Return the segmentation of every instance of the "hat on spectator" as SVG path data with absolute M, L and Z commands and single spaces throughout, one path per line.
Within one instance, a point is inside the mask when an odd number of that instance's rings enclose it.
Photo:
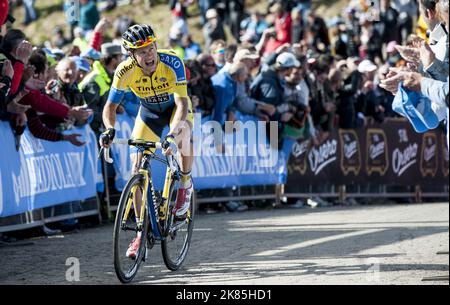
M 49 67 L 53 67 L 57 65 L 56 56 L 50 49 L 46 48 L 42 48 L 43 51 L 45 52 L 48 64 Z
M 352 7 L 351 6 L 347 6 L 345 9 L 345 13 L 348 14 L 355 14 L 356 12 L 356 10 Z
M 86 58 L 95 60 L 99 60 L 101 57 L 101 53 L 93 48 L 91 47 L 88 48 L 82 52 L 80 56 Z
M 0 26 L 4 24 L 7 21 L 9 8 L 8 0 L 0 0 Z
M 237 51 L 233 59 L 233 62 L 240 62 L 241 60 L 248 59 L 256 60 L 260 58 L 258 54 L 252 53 L 250 50 L 246 49 L 242 49 L 238 51 Z
M 122 55 L 122 50 L 121 45 L 109 42 L 101 45 L 101 56 L 104 57 L 108 57 L 116 55 Z
M 0 27 L 8 21 L 12 23 L 16 22 L 15 21 L 15 18 L 11 15 L 9 13 L 9 7 L 8 0 L 0 0 Z
M 205 17 L 207 17 L 205 18 L 209 20 L 211 19 L 218 18 L 218 14 L 216 9 L 209 9 L 206 13 Z
M 52 53 L 54 58 L 57 60 L 59 60 L 65 57 L 65 54 L 63 50 L 59 49 L 52 49 L 51 52 Z
M 378 67 L 373 63 L 369 60 L 363 60 L 358 66 L 358 71 L 361 73 L 373 72 L 377 70 Z
M 286 52 L 279 55 L 276 60 L 276 65 L 281 68 L 298 68 L 302 65 L 301 64 L 297 59 L 294 54 L 287 52 Z
M 387 53 L 391 53 L 396 51 L 397 42 L 396 41 L 392 41 L 388 43 L 386 50 Z
M 91 70 L 91 68 L 89 62 L 85 59 L 79 56 L 73 56 L 75 57 L 71 57 L 75 62 L 79 70 L 86 72 L 90 72 Z
M 421 133 L 428 131 L 428 130 L 437 128 L 439 124 L 439 120 L 431 106 L 431 101 L 426 97 L 420 93 L 408 90 L 403 88 L 402 83 L 400 83 L 398 92 L 396 95 L 392 104 L 392 109 L 399 114 L 407 118 L 413 126 L 416 132 Z

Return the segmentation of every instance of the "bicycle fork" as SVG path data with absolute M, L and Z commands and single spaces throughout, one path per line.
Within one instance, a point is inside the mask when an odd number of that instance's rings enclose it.
M 146 170 L 140 170 L 139 172 L 143 177 L 143 186 L 142 197 L 140 201 L 141 203 L 139 216 L 136 220 L 136 228 L 137 232 L 142 232 L 143 228 L 143 224 L 146 211 L 146 204 L 148 195 L 149 177 L 149 172 Z M 125 226 L 132 206 L 134 207 L 134 211 L 137 213 L 138 210 L 137 205 L 137 198 L 136 194 L 139 188 L 139 185 L 134 185 L 131 191 L 132 196 L 128 199 L 126 209 L 122 221 L 122 225 Z

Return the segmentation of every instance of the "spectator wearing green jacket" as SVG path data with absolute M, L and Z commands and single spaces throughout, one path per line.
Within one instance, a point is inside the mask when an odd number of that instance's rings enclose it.
M 79 88 L 82 93 L 87 104 L 94 112 L 94 118 L 91 124 L 92 129 L 96 132 L 100 130 L 102 123 L 102 111 L 108 97 L 109 92 L 114 73 L 122 58 L 122 52 L 120 44 L 106 43 L 101 46 L 101 57 L 99 61 L 94 61 L 92 71 L 87 75 L 79 85 Z

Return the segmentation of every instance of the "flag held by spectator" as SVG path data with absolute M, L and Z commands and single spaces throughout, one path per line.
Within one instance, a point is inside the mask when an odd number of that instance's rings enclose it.
M 403 88 L 402 83 L 400 83 L 398 93 L 396 95 L 392 105 L 393 110 L 399 114 L 405 117 L 410 121 L 417 133 L 423 133 L 429 130 L 437 128 L 439 124 L 439 119 L 433 111 L 431 107 L 431 102 L 428 98 L 421 94 L 417 92 L 406 90 L 408 89 Z

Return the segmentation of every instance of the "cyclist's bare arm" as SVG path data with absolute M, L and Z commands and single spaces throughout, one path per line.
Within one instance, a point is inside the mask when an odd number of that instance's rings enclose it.
M 103 122 L 105 126 L 106 129 L 113 128 L 114 128 L 116 120 L 116 113 L 117 109 L 119 106 L 119 104 L 115 104 L 109 101 L 108 101 L 105 106 L 102 114 Z M 103 144 L 101 145 L 108 148 L 111 144 Z
M 187 119 L 189 108 L 189 101 L 187 98 L 183 97 L 175 97 L 175 101 L 176 109 L 173 120 L 171 126 L 170 134 L 176 136 L 180 134 L 183 128 L 183 125 L 187 123 Z

